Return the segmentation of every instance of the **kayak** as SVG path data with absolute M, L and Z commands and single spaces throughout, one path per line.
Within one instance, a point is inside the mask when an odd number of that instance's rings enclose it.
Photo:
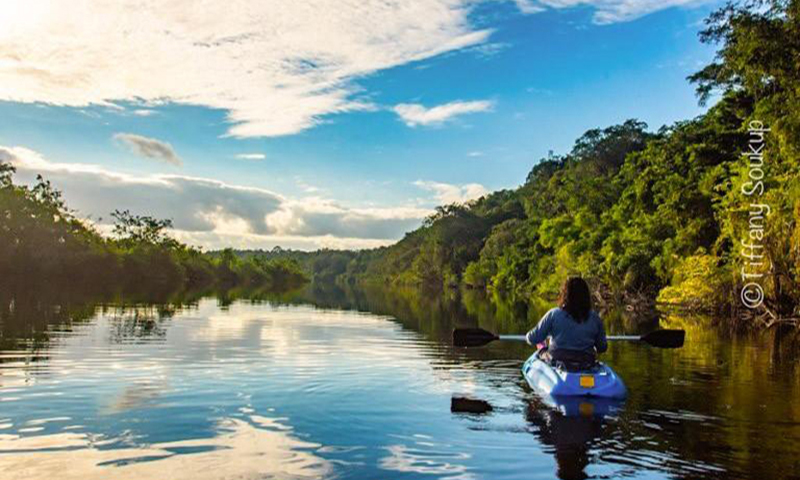
M 621 378 L 607 365 L 598 361 L 595 366 L 587 370 L 574 372 L 570 372 L 552 365 L 539 358 L 540 352 L 535 352 L 523 365 L 522 372 L 529 385 L 544 396 L 561 397 L 587 397 L 617 399 L 624 399 L 627 395 L 627 390 Z

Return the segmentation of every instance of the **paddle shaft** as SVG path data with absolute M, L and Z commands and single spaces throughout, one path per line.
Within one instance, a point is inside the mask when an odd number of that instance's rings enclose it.
M 455 329 L 453 332 L 453 345 L 460 347 L 478 347 L 486 345 L 497 340 L 527 342 L 527 335 L 497 335 L 481 328 L 473 327 L 471 328 Z M 641 341 L 651 346 L 662 348 L 679 348 L 684 345 L 685 334 L 685 330 L 657 330 L 640 336 L 628 335 L 618 335 L 608 336 L 607 339 L 613 341 L 617 340 L 628 341 Z
M 626 340 L 637 341 L 641 340 L 641 336 L 631 335 L 615 335 L 611 336 L 607 336 L 607 340 Z M 499 340 L 510 341 L 527 341 L 525 335 L 499 335 Z
M 526 335 L 499 335 L 499 340 L 516 341 L 521 341 L 526 342 Z

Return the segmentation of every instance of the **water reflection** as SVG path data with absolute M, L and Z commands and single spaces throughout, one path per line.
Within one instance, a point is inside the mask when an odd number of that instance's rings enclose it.
M 215 423 L 213 437 L 142 445 L 136 444 L 133 436 L 123 433 L 118 437 L 100 440 L 90 433 L 72 433 L 66 432 L 34 436 L 0 435 L 0 468 L 5 479 L 57 478 L 62 479 L 146 479 L 249 478 L 313 479 L 326 477 L 332 470 L 332 464 L 314 454 L 319 445 L 301 440 L 294 436 L 291 429 L 274 419 L 252 415 L 244 418 L 224 418 Z
M 750 337 L 710 328 L 708 319 L 664 318 L 663 325 L 688 329 L 687 345 L 679 351 L 661 351 L 634 344 L 614 344 L 605 359 L 627 381 L 631 394 L 622 409 L 547 404 L 527 388 L 519 367 L 531 351 L 523 345 L 497 343 L 488 348 L 464 351 L 448 345 L 453 326 L 476 326 L 509 333 L 522 333 L 550 306 L 546 301 L 529 305 L 507 303 L 472 292 L 426 293 L 412 290 L 375 288 L 349 289 L 313 286 L 302 291 L 278 293 L 235 291 L 212 297 L 184 297 L 153 304 L 134 301 L 0 294 L 0 464 L 5 478 L 87 477 L 168 478 L 274 477 L 281 478 L 517 478 L 530 476 L 573 478 L 630 476 L 640 478 L 791 478 L 800 468 L 800 405 L 787 399 L 800 398 L 800 382 L 790 333 Z M 485 400 L 493 409 L 482 414 L 447 413 L 454 395 Z M 609 331 L 623 333 L 642 332 L 654 327 L 620 315 L 609 315 Z
M 404 443 L 387 446 L 388 455 L 380 460 L 381 468 L 394 472 L 409 473 L 433 476 L 437 478 L 447 478 L 455 480 L 467 480 L 475 478 L 463 463 L 470 459 L 470 454 L 463 452 L 453 451 L 451 444 L 439 445 L 431 442 L 432 437 L 418 434 L 416 438 L 405 439 Z
M 688 460 L 653 447 L 657 442 L 653 431 L 647 432 L 643 428 L 662 430 L 655 425 L 616 415 L 622 411 L 621 405 L 598 399 L 575 398 L 554 400 L 541 398 L 534 393 L 523 394 L 524 407 L 522 411 L 512 408 L 497 408 L 485 400 L 471 398 L 453 397 L 451 401 L 451 411 L 462 419 L 479 422 L 479 426 L 470 427 L 475 431 L 489 432 L 498 430 L 513 433 L 516 429 L 509 429 L 506 422 L 498 421 L 492 417 L 499 412 L 505 415 L 520 415 L 528 424 L 526 431 L 536 437 L 538 448 L 552 455 L 555 463 L 554 470 L 559 479 L 568 480 L 601 477 L 641 476 L 644 471 L 647 478 L 660 477 L 657 473 L 678 477 L 691 478 L 699 474 L 704 478 L 730 478 L 729 473 L 724 468 L 695 459 Z
M 556 473 L 559 478 L 566 480 L 581 480 L 587 478 L 586 469 L 592 459 L 590 449 L 591 443 L 602 436 L 604 415 L 594 415 L 594 408 L 590 402 L 578 403 L 578 411 L 570 410 L 569 414 L 548 408 L 532 399 L 526 409 L 526 420 L 536 428 L 537 436 L 542 445 L 554 455 L 557 467 Z

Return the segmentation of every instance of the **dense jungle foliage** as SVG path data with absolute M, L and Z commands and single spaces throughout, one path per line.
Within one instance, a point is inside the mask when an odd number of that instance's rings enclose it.
M 328 251 L 307 254 L 279 251 L 273 255 L 299 259 L 315 278 L 451 287 L 456 285 L 507 292 L 522 297 L 553 294 L 566 276 L 576 273 L 592 279 L 597 291 L 618 298 L 633 295 L 716 312 L 738 307 L 741 288 L 750 281 L 757 281 L 766 299 L 753 313 L 767 324 L 777 318 L 797 318 L 800 299 L 800 41 L 800 2 L 778 0 L 730 4 L 708 17 L 701 41 L 720 44 L 716 61 L 690 77 L 703 103 L 713 97 L 717 101 L 704 115 L 650 132 L 644 123 L 634 120 L 584 133 L 569 153 L 538 161 L 520 188 L 493 193 L 469 204 L 442 206 L 418 229 L 390 247 L 356 253 Z M 764 254 L 760 267 L 742 253 Z M 743 242 L 758 245 L 748 250 Z M 742 270 L 755 276 L 742 278 Z
M 112 212 L 115 222 L 112 239 L 101 236 L 91 225 L 79 219 L 68 209 L 59 192 L 47 181 L 40 177 L 34 187 L 21 186 L 13 183 L 14 166 L 0 161 L 0 282 L 7 287 L 22 286 L 65 285 L 72 291 L 116 290 L 157 292 L 244 286 L 260 286 L 287 288 L 302 284 L 306 280 L 297 264 L 287 259 L 274 260 L 258 257 L 241 259 L 230 251 L 222 251 L 212 256 L 180 243 L 166 234 L 172 222 L 132 214 L 127 211 Z

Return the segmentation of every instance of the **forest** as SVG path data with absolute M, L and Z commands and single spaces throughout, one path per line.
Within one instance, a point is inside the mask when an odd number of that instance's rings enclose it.
M 569 274 L 589 278 L 601 302 L 658 302 L 662 305 L 734 316 L 754 325 L 768 326 L 778 322 L 798 322 L 800 298 L 800 51 L 800 1 L 781 1 L 732 3 L 710 15 L 699 40 L 719 46 L 715 61 L 687 79 L 695 84 L 700 103 L 715 101 L 704 115 L 651 131 L 645 123 L 635 120 L 587 132 L 575 141 L 572 151 L 538 161 L 519 189 L 498 191 L 465 205 L 443 205 L 418 228 L 390 247 L 360 252 L 325 251 L 306 254 L 276 250 L 271 257 L 292 258 L 304 263 L 315 279 L 449 288 L 461 286 L 500 292 L 519 299 L 553 295 Z M 761 290 L 742 290 L 752 281 Z
M 0 161 L 0 284 L 5 288 L 55 288 L 62 285 L 71 291 L 102 293 L 121 290 L 129 292 L 159 292 L 241 287 L 256 287 L 284 289 L 300 285 L 307 280 L 297 263 L 287 259 L 267 259 L 263 257 L 240 258 L 228 250 L 210 254 L 180 243 L 170 236 L 171 221 L 135 215 L 128 211 L 115 210 L 112 215 L 115 221 L 112 236 L 103 236 L 89 223 L 78 218 L 66 205 L 60 192 L 39 175 L 35 186 L 16 185 L 13 180 L 14 168 L 10 163 Z

